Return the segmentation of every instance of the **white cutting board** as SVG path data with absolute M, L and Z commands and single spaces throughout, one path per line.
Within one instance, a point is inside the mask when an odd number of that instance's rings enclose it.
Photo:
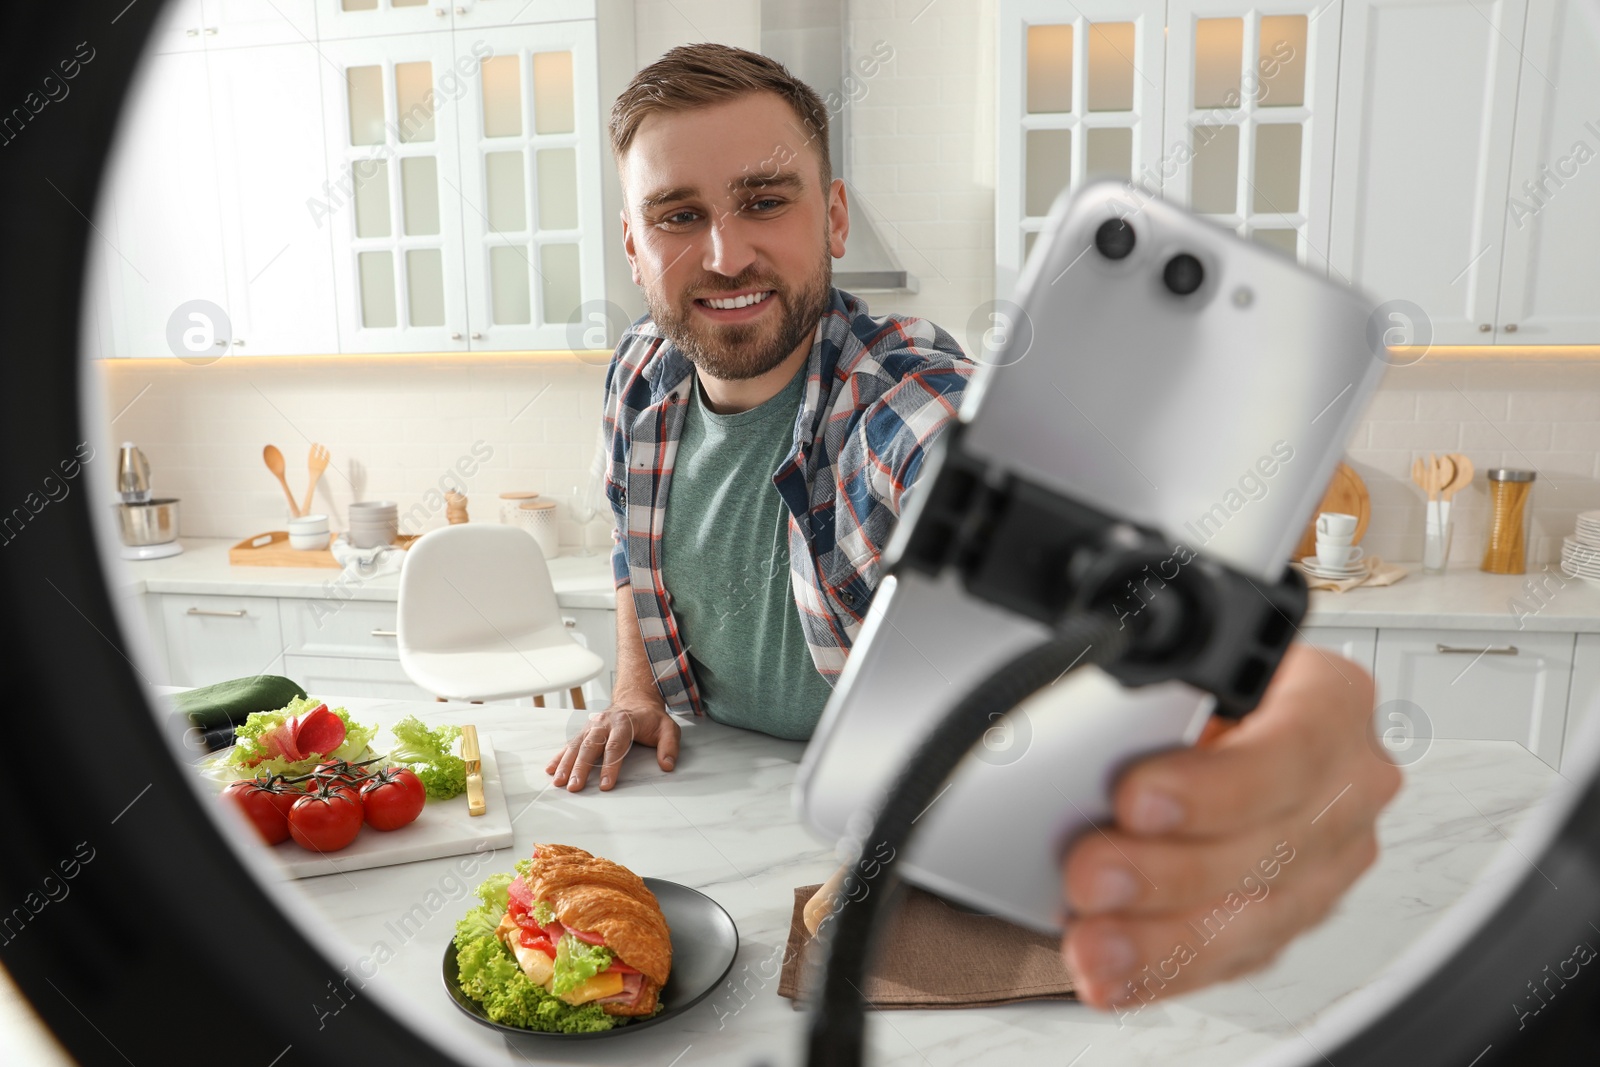
M 396 830 L 383 832 L 364 825 L 354 842 L 339 851 L 320 854 L 306 850 L 291 839 L 270 847 L 269 851 L 290 878 L 303 878 L 470 853 L 474 851 L 509 847 L 512 843 L 511 815 L 507 806 L 490 736 L 480 734 L 480 752 L 486 804 L 485 815 L 469 816 L 466 793 L 444 801 L 430 799 L 415 822 Z

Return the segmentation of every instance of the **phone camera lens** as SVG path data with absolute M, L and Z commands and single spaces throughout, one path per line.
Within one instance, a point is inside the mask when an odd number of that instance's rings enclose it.
M 1102 255 L 1111 260 L 1120 260 L 1126 258 L 1135 246 L 1135 234 L 1133 228 L 1122 219 L 1110 219 L 1100 225 L 1095 234 L 1095 246 Z
M 1176 295 L 1184 296 L 1194 293 L 1201 285 L 1204 278 L 1204 270 L 1199 260 L 1193 254 L 1181 253 L 1168 260 L 1163 273 L 1163 279 L 1168 289 Z

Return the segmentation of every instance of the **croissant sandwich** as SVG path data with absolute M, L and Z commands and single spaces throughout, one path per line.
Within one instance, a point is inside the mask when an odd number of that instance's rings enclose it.
M 595 1003 L 609 1016 L 647 1016 L 656 1012 L 659 993 L 670 973 L 672 952 L 669 929 L 656 899 L 638 876 L 622 866 L 570 845 L 538 844 L 530 860 L 517 864 L 518 877 L 508 887 L 508 904 L 495 933 L 512 952 L 521 970 L 530 980 L 572 1006 Z

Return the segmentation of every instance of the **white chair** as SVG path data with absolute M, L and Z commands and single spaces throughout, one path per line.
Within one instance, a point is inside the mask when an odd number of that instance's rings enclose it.
M 407 550 L 401 573 L 397 627 L 400 664 L 412 682 L 437 697 L 478 702 L 532 695 L 536 705 L 543 706 L 543 694 L 570 691 L 576 708 L 585 708 L 581 685 L 603 672 L 604 660 L 575 641 L 562 621 L 547 563 L 534 537 L 519 527 L 461 523 L 426 533 Z

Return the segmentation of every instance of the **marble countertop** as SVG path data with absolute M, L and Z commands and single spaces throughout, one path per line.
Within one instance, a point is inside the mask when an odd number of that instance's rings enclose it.
M 122 562 L 124 579 L 122 587 L 127 594 L 163 593 L 382 601 L 398 601 L 399 574 L 365 578 L 346 578 L 343 571 L 330 568 L 236 566 L 229 562 L 228 551 L 238 540 L 183 538 L 184 553 L 163 559 Z M 586 557 L 560 556 L 547 560 L 558 601 L 563 607 L 615 609 L 613 573 L 608 552 Z
M 1548 632 L 1600 632 L 1600 586 L 1562 574 L 1556 564 L 1541 565 L 1522 575 L 1483 574 L 1474 563 L 1451 564 L 1443 574 L 1424 574 L 1420 563 L 1405 562 L 1409 575 L 1387 587 L 1358 587 L 1346 592 L 1313 591 L 1305 626 L 1387 627 L 1537 631 Z
M 1470 564 L 1452 565 L 1444 575 L 1424 574 L 1419 563 L 1402 563 L 1412 572 L 1391 587 L 1357 588 L 1345 593 L 1313 591 L 1305 626 L 1434 628 L 1464 630 L 1525 630 L 1549 632 L 1600 632 L 1600 586 L 1562 575 L 1554 566 L 1522 575 L 1489 575 Z M 226 554 L 233 541 L 217 539 L 184 539 L 185 552 L 165 559 L 124 563 L 126 592 L 176 593 L 395 601 L 398 597 L 398 575 L 340 582 L 342 572 L 320 568 L 241 567 L 230 564 Z M 585 557 L 561 556 L 548 561 L 559 601 L 565 608 L 615 608 L 614 588 L 608 554 Z
M 804 745 L 702 721 L 687 723 L 677 770 L 663 774 L 645 750 L 629 754 L 618 788 L 606 794 L 551 789 L 543 768 L 580 712 L 351 700 L 341 701 L 359 721 L 388 724 L 411 712 L 433 721 L 475 722 L 493 738 L 513 819 L 514 849 L 480 862 L 462 882 L 456 865 L 471 859 L 440 859 L 281 883 L 274 889 L 349 970 L 357 995 L 373 995 L 430 1032 L 466 1061 L 488 1064 L 540 1063 L 696 1067 L 799 1064 L 804 1017 L 775 992 L 795 887 L 823 880 L 834 867 L 832 852 L 801 829 L 791 808 L 790 791 Z M 1293 943 L 1268 970 L 1171 1001 L 1158 1002 L 1120 1019 L 1073 1003 L 1045 1002 L 979 1009 L 877 1013 L 869 1024 L 872 1063 L 926 1067 L 974 1063 L 1235 1064 L 1299 1035 L 1306 1025 L 1369 980 L 1484 875 L 1492 856 L 1560 776 L 1515 742 L 1437 741 L 1407 769 L 1407 785 L 1381 819 L 1382 856 L 1322 925 Z M 729 979 L 690 1012 L 653 1028 L 583 1043 L 505 1037 L 460 1015 L 442 988 L 441 959 L 457 918 L 474 902 L 465 894 L 488 874 L 509 869 L 539 841 L 571 843 L 624 863 L 637 872 L 693 886 L 717 900 L 739 924 L 740 950 Z M 340 1002 L 331 995 L 311 1008 L 333 1027 Z

